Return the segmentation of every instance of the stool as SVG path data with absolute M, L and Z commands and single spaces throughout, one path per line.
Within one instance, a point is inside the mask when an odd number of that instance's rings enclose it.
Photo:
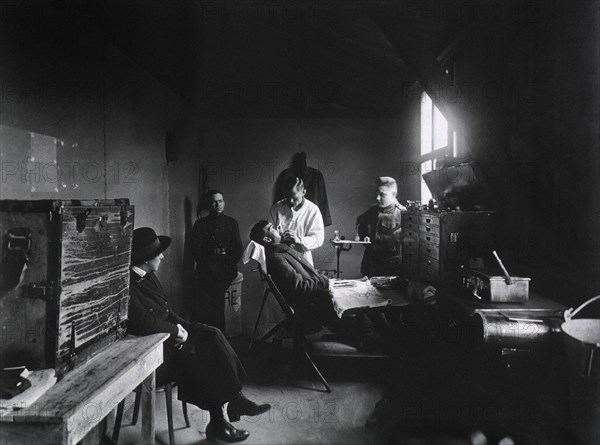
M 157 389 L 164 389 L 167 413 L 167 418 L 169 438 L 170 445 L 175 445 L 173 422 L 172 397 L 172 389 L 175 384 L 171 382 L 168 382 Z M 123 416 L 125 400 L 122 400 L 118 405 L 112 437 L 112 444 L 117 445 Z M 141 401 L 141 388 L 139 387 L 133 391 L 136 393 L 133 412 L 131 425 L 135 425 L 138 419 Z M 187 409 L 187 403 L 182 401 L 182 408 L 186 427 L 190 427 L 190 424 Z

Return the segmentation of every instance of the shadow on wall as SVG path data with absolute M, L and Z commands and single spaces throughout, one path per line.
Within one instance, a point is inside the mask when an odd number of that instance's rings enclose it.
M 182 315 L 183 316 L 189 319 L 189 311 L 193 304 L 196 296 L 194 281 L 194 276 L 195 264 L 192 253 L 192 231 L 193 227 L 192 218 L 192 203 L 189 197 L 186 197 L 184 201 L 184 216 L 185 226 L 184 237 L 183 260 L 181 272 L 182 276 L 183 303 L 184 309 Z

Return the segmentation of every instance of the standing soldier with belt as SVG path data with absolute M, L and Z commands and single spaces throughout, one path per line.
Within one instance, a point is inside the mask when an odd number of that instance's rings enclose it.
M 216 327 L 225 333 L 225 292 L 237 275 L 237 264 L 241 258 L 243 247 L 239 231 L 238 223 L 235 219 L 224 214 L 225 203 L 223 195 L 219 190 L 209 190 L 206 195 L 206 199 L 210 207 L 208 215 L 195 222 L 192 234 L 192 253 L 196 263 L 195 276 L 198 291 L 196 304 L 192 311 L 192 320 L 202 322 Z

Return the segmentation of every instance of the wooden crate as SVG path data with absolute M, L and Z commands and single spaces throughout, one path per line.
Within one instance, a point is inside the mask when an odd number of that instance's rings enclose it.
M 127 199 L 110 200 L 68 201 L 46 200 L 32 201 L 0 200 L 0 319 L 2 334 L 0 345 L 0 363 L 2 367 L 24 365 L 31 369 L 55 368 L 60 372 L 68 371 L 97 351 L 125 335 L 128 311 L 129 291 L 129 270 L 134 217 L 134 210 Z

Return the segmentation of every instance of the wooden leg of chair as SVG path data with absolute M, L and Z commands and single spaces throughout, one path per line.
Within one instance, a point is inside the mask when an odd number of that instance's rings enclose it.
M 263 342 L 274 335 L 274 334 L 280 330 L 285 329 L 289 326 L 291 322 L 290 319 L 284 319 L 277 324 L 277 325 L 272 328 L 266 333 L 263 336 L 256 340 L 257 343 L 261 343 Z
M 266 291 L 265 291 L 261 305 L 255 324 L 252 336 L 251 337 L 248 349 L 250 350 L 252 348 L 256 335 L 263 310 L 268 296 L 268 292 Z
M 140 409 L 141 401 L 141 389 L 136 389 L 135 392 L 135 398 L 133 411 L 131 425 L 136 425 L 138 418 Z
M 119 435 L 124 411 L 125 399 L 123 399 L 118 405 L 114 425 L 112 436 L 112 444 L 117 445 L 118 443 Z
M 170 445 L 175 445 L 173 422 L 172 396 L 172 388 L 171 383 L 166 383 L 164 389 L 165 387 L 165 392 L 167 415 L 168 429 L 169 437 L 169 441 Z
M 319 370 L 310 356 L 306 350 L 303 350 L 304 354 L 309 363 L 310 363 L 322 382 L 326 389 L 326 392 L 329 393 L 331 392 L 331 389 L 324 377 Z
M 186 427 L 190 427 L 190 423 L 188 415 L 187 404 L 186 402 L 182 402 L 182 408 Z

